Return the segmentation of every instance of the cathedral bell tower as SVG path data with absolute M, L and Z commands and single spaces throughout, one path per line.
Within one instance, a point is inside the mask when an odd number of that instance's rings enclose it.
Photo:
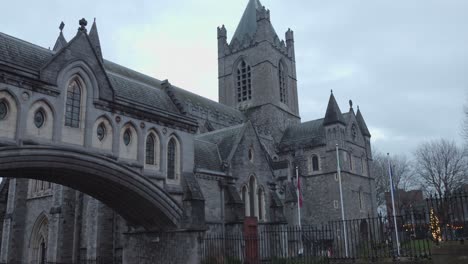
M 229 45 L 227 41 L 227 32 L 224 26 L 218 28 L 218 48 L 219 102 L 243 111 L 252 122 L 260 133 L 270 134 L 276 139 L 280 138 L 285 129 L 289 126 L 300 122 L 298 103 L 296 73 L 293 31 L 289 29 L 285 34 L 286 42 L 279 39 L 270 21 L 270 11 L 260 4 L 260 0 L 250 0 Z

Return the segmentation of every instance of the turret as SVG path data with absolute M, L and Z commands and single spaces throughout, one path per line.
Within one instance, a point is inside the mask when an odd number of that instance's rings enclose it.
M 330 143 L 329 147 L 334 148 L 336 144 L 342 144 L 344 137 L 344 132 L 346 127 L 346 123 L 344 119 L 341 111 L 337 103 L 332 90 L 331 93 L 328 104 L 324 120 L 323 121 L 323 125 L 325 129 L 327 138 L 329 139 L 328 142 Z
M 58 51 L 62 48 L 66 46 L 67 44 L 67 42 L 63 34 L 63 30 L 65 25 L 63 21 L 62 21 L 59 27 L 60 31 L 59 35 L 53 48 L 53 51 L 57 52 Z
M 93 24 L 89 33 L 89 38 L 92 45 L 96 53 L 96 54 L 101 61 L 103 60 L 103 57 L 100 43 L 99 36 L 96 23 L 96 19 L 95 18 Z

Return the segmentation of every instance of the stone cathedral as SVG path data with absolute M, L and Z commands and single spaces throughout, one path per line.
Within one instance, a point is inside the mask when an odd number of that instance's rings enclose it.
M 255 217 L 258 224 L 313 225 L 341 219 L 341 206 L 349 219 L 366 217 L 375 213 L 374 184 L 369 168 L 371 157 L 370 134 L 360 110 L 355 111 L 351 101 L 347 111 L 341 111 L 332 92 L 322 118 L 302 122 L 299 114 L 294 35 L 290 29 L 282 36 L 277 34 L 270 21 L 270 12 L 257 0 L 249 1 L 236 30 L 230 39 L 224 25 L 217 29 L 219 89 L 219 103 L 173 85 L 168 81 L 145 75 L 105 59 L 95 20 L 88 31 L 86 19 L 80 20 L 76 35 L 67 41 L 62 33 L 63 23 L 53 49 L 47 49 L 0 32 L 0 175 L 3 179 L 0 188 L 0 263 L 78 263 L 97 258 L 103 263 L 196 263 L 196 238 L 206 232 L 216 232 L 222 224 L 228 232 L 242 225 L 245 217 Z M 300 220 L 297 211 L 296 171 L 300 178 L 303 203 Z M 344 203 L 340 205 L 336 145 L 341 165 Z M 159 262 L 148 262 L 149 254 L 155 257 Z M 186 248 L 183 253 L 176 251 L 180 247 Z

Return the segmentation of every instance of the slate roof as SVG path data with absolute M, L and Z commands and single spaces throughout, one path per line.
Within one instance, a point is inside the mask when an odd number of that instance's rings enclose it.
M 209 142 L 198 139 L 194 140 L 195 163 L 197 168 L 200 168 L 215 171 L 221 171 L 221 165 L 220 155 L 218 151 L 218 146 L 214 143 Z
M 357 122 L 361 130 L 363 135 L 365 136 L 369 136 L 370 137 L 371 135 L 366 124 L 362 115 L 360 109 L 358 109 L 356 117 Z
M 142 74 L 106 60 L 104 62 L 104 67 L 117 98 L 128 100 L 151 107 L 162 109 L 170 112 L 179 113 L 179 112 L 165 91 L 162 90 L 160 85 L 161 81 Z
M 324 125 L 328 125 L 338 123 L 346 124 L 340 109 L 333 94 L 333 92 L 330 96 L 330 97 L 326 112 L 323 122 Z
M 244 120 L 244 115 L 239 110 L 217 102 L 180 88 L 172 85 L 167 88 L 168 93 L 177 101 L 176 104 L 179 102 L 185 111 L 189 111 L 189 104 L 202 106 L 205 109 L 209 109 L 213 113 L 225 114 L 234 119 L 235 123 L 241 124 Z
M 302 123 L 301 124 L 289 127 L 284 133 L 280 143 L 280 147 L 288 146 L 293 147 L 298 147 L 306 145 L 315 146 L 325 144 L 325 130 L 323 124 L 324 119 L 318 119 Z
M 23 67 L 33 70 L 39 70 L 42 65 L 43 65 L 53 56 L 54 52 L 36 45 L 19 39 L 0 32 L 0 63 L 4 62 L 4 61 Z
M 228 160 L 229 155 L 238 142 L 240 137 L 242 136 L 245 124 L 238 125 L 222 129 L 211 132 L 198 135 L 196 139 L 213 143 L 217 145 L 220 156 L 222 161 Z
M 254 37 L 257 30 L 257 12 L 262 6 L 259 0 L 250 0 L 237 27 L 237 28 L 231 40 L 231 45 L 235 38 L 236 39 L 241 42 L 244 38 L 247 34 L 251 39 Z M 272 26 L 271 30 L 276 36 L 276 33 Z

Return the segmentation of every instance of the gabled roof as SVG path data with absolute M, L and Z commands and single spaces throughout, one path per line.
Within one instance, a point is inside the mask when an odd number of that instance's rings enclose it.
M 0 32 L 0 63 L 5 62 L 32 70 L 39 70 L 46 62 L 50 60 L 55 53 L 50 50 L 46 49 L 36 45 L 19 39 Z
M 221 171 L 221 167 L 222 163 L 218 149 L 218 146 L 214 143 L 206 141 L 199 139 L 195 139 L 194 143 L 194 147 L 195 161 L 196 168 L 199 168 L 214 171 Z
M 231 40 L 231 44 L 234 39 L 238 38 L 238 41 L 242 41 L 242 40 L 246 34 L 251 38 L 253 38 L 256 32 L 257 28 L 257 12 L 262 6 L 259 0 L 249 0 L 249 2 L 237 27 L 237 28 Z
M 226 161 L 230 159 L 230 155 L 238 144 L 243 134 L 244 128 L 245 130 L 246 123 L 222 129 L 207 133 L 201 134 L 196 137 L 197 140 L 205 141 L 216 144 L 222 161 Z
M 366 124 L 359 108 L 358 109 L 356 116 L 356 119 L 361 131 L 364 136 L 366 136 L 370 137 L 371 135 Z
M 329 125 L 338 123 L 345 124 L 346 124 L 341 111 L 339 107 L 333 94 L 333 92 L 330 96 L 330 97 L 326 112 L 325 117 L 323 121 L 323 125 Z

